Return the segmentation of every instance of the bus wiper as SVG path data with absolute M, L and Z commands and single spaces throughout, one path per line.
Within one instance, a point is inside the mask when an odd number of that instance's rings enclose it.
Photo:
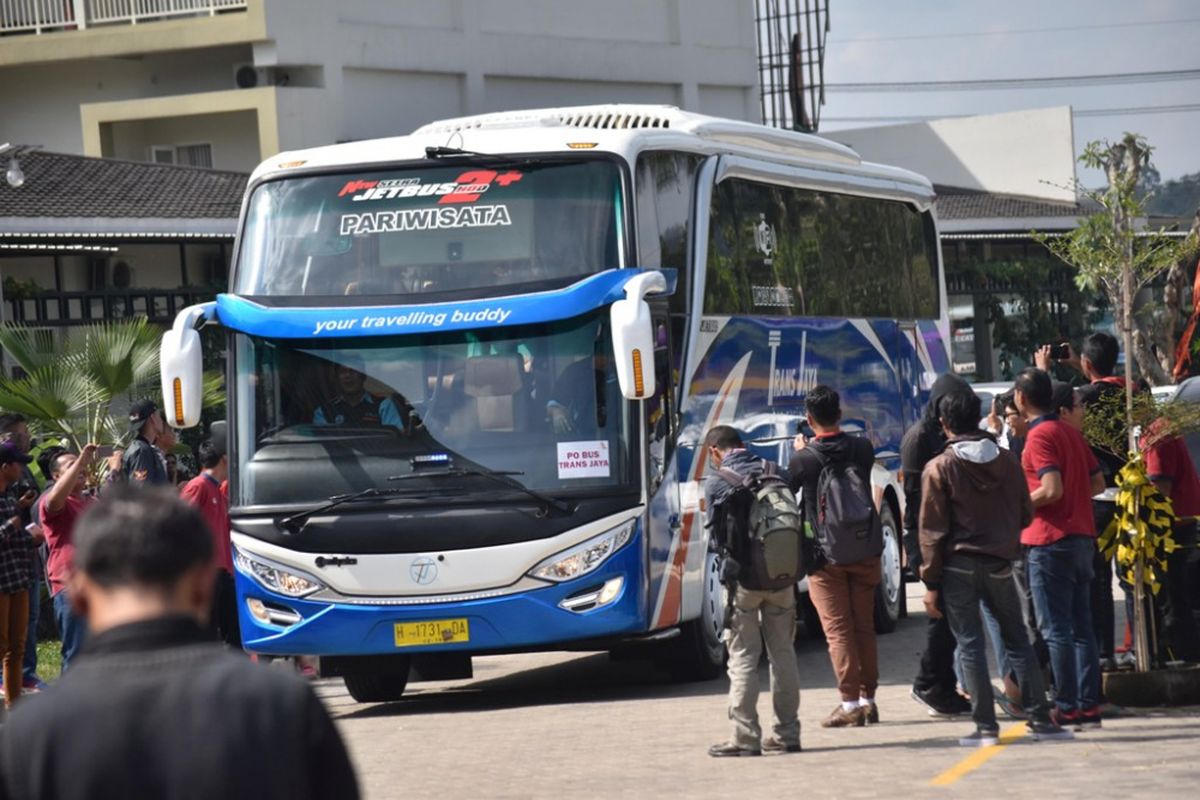
M 391 496 L 406 494 L 410 494 L 412 490 L 400 488 L 383 488 L 371 487 L 354 493 L 332 496 L 328 498 L 326 503 L 308 510 L 300 512 L 278 520 L 277 524 L 292 533 L 299 533 L 303 528 L 305 523 L 310 517 L 330 510 L 344 504 L 365 498 Z
M 549 509 L 553 509 L 563 514 L 569 515 L 574 513 L 575 507 L 563 501 L 527 487 L 518 481 L 512 479 L 508 476 L 525 474 L 520 471 L 504 470 L 490 470 L 479 468 L 450 467 L 446 469 L 436 470 L 417 470 L 408 474 L 389 477 L 388 481 L 402 481 L 415 479 L 454 476 L 477 476 L 486 478 L 506 487 L 523 493 L 539 501 L 545 507 L 544 512 Z
M 425 149 L 425 156 L 430 159 L 437 159 L 449 157 L 465 157 L 482 158 L 491 157 L 487 154 L 460 148 L 444 146 L 427 146 Z

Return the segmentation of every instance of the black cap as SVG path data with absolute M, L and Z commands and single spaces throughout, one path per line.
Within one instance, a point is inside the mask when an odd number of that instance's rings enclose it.
M 158 409 L 155 403 L 151 400 L 147 398 L 135 402 L 131 407 L 129 413 L 130 430 L 134 432 L 139 432 L 144 425 L 153 415 Z
M 34 459 L 26 454 L 18 447 L 16 443 L 11 440 L 0 442 L 0 465 L 6 465 L 12 463 L 30 464 Z
M 223 420 L 213 421 L 210 427 L 210 440 L 217 453 L 221 455 L 227 455 L 228 449 L 228 442 L 227 423 Z

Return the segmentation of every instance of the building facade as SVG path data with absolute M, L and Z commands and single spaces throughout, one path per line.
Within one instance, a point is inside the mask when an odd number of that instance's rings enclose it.
M 0 0 L 0 142 L 11 141 L 65 153 L 246 171 L 278 151 L 329 143 L 404 134 L 430 120 L 498 110 L 611 102 L 667 103 L 708 114 L 755 121 L 760 119 L 753 6 L 726 0 L 607 0 L 603 3 L 555 0 Z

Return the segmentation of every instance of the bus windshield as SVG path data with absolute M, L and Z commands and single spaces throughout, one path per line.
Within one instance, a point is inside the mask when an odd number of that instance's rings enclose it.
M 232 480 L 234 506 L 287 505 L 375 487 L 400 487 L 439 496 L 521 494 L 475 475 L 388 482 L 390 478 L 443 467 L 505 471 L 522 486 L 554 496 L 603 494 L 634 485 L 630 406 L 620 393 L 615 376 L 607 314 L 598 312 L 564 322 L 466 332 L 320 341 L 275 340 L 235 333 L 236 480 Z
M 493 168 L 463 163 L 393 170 L 367 169 L 344 174 L 289 178 L 258 185 L 249 201 L 232 291 L 246 296 L 327 297 L 354 295 L 419 296 L 421 301 L 459 298 L 502 287 L 517 291 L 563 286 L 602 270 L 622 266 L 621 178 L 615 161 L 600 159 L 564 161 L 521 161 Z

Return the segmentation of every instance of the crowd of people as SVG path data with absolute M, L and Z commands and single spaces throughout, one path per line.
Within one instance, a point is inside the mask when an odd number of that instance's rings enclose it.
M 1118 669 L 1111 560 L 1098 546 L 1098 537 L 1114 517 L 1115 479 L 1125 460 L 1105 443 L 1084 438 L 1084 410 L 1108 395 L 1125 392 L 1125 381 L 1113 374 L 1120 354 L 1115 337 L 1098 332 L 1086 338 L 1078 357 L 1070 347 L 1057 359 L 1046 346 L 986 412 L 970 384 L 949 373 L 935 381 L 924 415 L 903 436 L 904 546 L 908 570 L 925 583 L 926 639 L 910 695 L 936 717 L 972 716 L 973 730 L 959 740 L 966 747 L 998 743 L 997 705 L 1011 718 L 1024 720 L 1033 739 L 1063 739 L 1101 725 L 1104 716 L 1121 712 L 1103 697 L 1101 672 Z M 867 527 L 852 525 L 855 505 L 874 508 L 869 476 L 876 457 L 868 441 L 840 430 L 840 400 L 834 388 L 818 385 L 806 395 L 806 414 L 814 436 L 798 435 L 786 469 L 749 453 L 736 429 L 721 425 L 707 431 L 705 501 L 713 548 L 742 569 L 723 570 L 734 598 L 728 616 L 731 738 L 709 749 L 713 757 L 800 751 L 796 657 L 790 643 L 797 614 L 792 590 L 765 591 L 744 577 L 744 566 L 781 553 L 779 573 L 807 574 L 810 597 L 824 630 L 841 701 L 821 724 L 826 728 L 859 727 L 880 721 L 874 693 L 880 680 L 873 616 L 882 547 L 878 517 Z M 1169 557 L 1164 589 L 1150 601 L 1146 612 L 1157 620 L 1161 662 L 1199 662 L 1196 529 L 1200 508 L 1200 479 L 1183 440 L 1168 436 L 1143 441 L 1148 476 L 1174 506 L 1177 548 Z M 764 495 L 764 475 L 780 476 L 801 499 L 800 557 L 793 568 L 780 544 L 781 526 L 756 504 Z M 772 677 L 774 735 L 763 739 L 755 707 L 760 640 L 765 641 Z M 1080 374 L 1079 386 L 1052 379 L 1050 372 L 1073 369 Z M 996 693 L 989 672 L 989 643 L 1004 687 Z M 1122 580 L 1129 619 L 1133 619 L 1131 588 Z M 1123 418 L 1104 420 L 1124 434 Z
M 37 693 L 46 687 L 37 673 L 37 642 L 42 580 L 46 581 L 61 646 L 62 672 L 68 670 L 84 642 L 87 626 L 69 583 L 75 556 L 75 532 L 81 517 L 102 495 L 122 485 L 177 488 L 168 460 L 176 443 L 173 430 L 164 421 L 153 400 L 134 402 L 129 412 L 129 446 L 107 457 L 106 469 L 101 469 L 100 447 L 89 443 L 76 453 L 56 444 L 41 448 L 35 461 L 45 484 L 40 484 L 30 468 L 35 460 L 29 453 L 32 441 L 25 417 L 12 413 L 0 414 L 0 510 L 6 521 L 0 525 L 0 654 L 3 658 L 3 694 L 9 709 L 26 693 Z M 240 647 L 233 596 L 228 513 L 227 461 L 224 438 L 216 436 L 198 448 L 202 473 L 181 487 L 180 498 L 200 511 L 214 544 L 215 598 L 209 629 L 226 642 Z

